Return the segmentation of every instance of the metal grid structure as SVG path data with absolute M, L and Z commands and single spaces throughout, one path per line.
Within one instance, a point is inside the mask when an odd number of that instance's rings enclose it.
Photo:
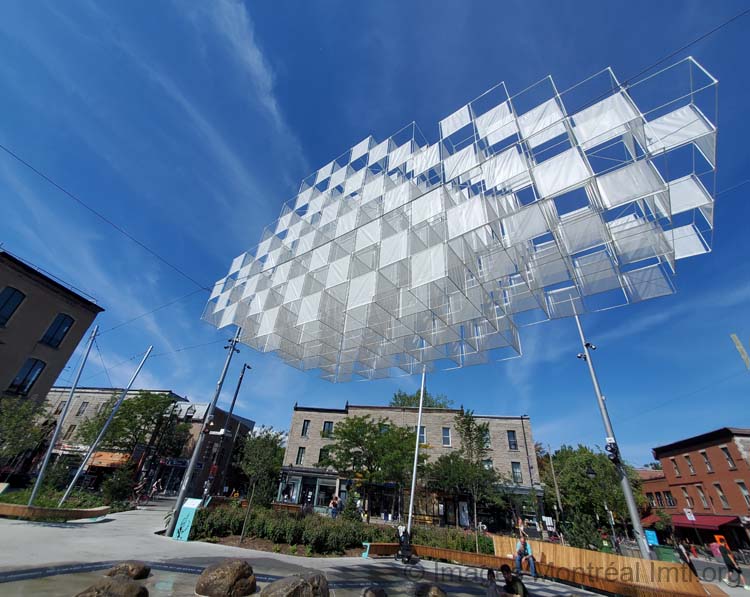
M 414 123 L 379 143 L 371 135 L 303 181 L 298 195 L 284 205 L 279 219 L 264 231 L 258 247 L 235 258 L 227 275 L 216 283 L 202 317 L 219 328 L 234 324 L 242 328 L 241 341 L 259 351 L 275 353 L 296 369 L 317 369 L 325 380 L 337 382 L 404 375 L 481 364 L 521 354 L 518 328 L 543 321 L 616 307 L 674 293 L 673 277 L 677 260 L 711 251 L 716 160 L 717 81 L 691 57 L 640 80 L 623 86 L 609 68 L 560 93 L 550 76 L 511 97 L 503 82 L 439 122 L 439 139 L 430 143 Z

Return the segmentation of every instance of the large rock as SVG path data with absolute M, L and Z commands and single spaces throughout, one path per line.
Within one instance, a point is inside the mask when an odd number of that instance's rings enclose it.
M 199 577 L 195 589 L 196 594 L 205 597 L 240 597 L 252 594 L 256 589 L 256 581 L 252 567 L 243 559 L 229 559 L 206 568 Z
M 122 576 L 117 576 L 113 578 L 104 578 L 98 581 L 83 591 L 77 594 L 76 597 L 148 597 L 149 593 L 147 589 L 129 578 Z
M 426 583 L 422 583 L 417 585 L 414 590 L 414 597 L 447 597 L 445 591 L 437 585 L 433 584 Z
M 381 587 L 373 586 L 364 588 L 362 592 L 361 597 L 387 597 L 387 592 Z
M 314 597 L 314 590 L 312 585 L 304 579 L 299 576 L 291 576 L 293 577 L 282 578 L 267 585 L 260 591 L 260 597 Z
M 137 561 L 125 561 L 117 564 L 105 572 L 105 576 L 126 576 L 135 580 L 148 578 L 150 571 L 150 567 L 143 562 Z
M 299 576 L 311 585 L 314 597 L 329 597 L 329 588 L 327 579 L 325 575 L 319 572 L 310 572 L 312 573 L 300 574 Z

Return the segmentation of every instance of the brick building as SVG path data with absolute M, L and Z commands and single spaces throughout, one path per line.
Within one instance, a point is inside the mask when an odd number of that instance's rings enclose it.
M 290 426 L 282 471 L 282 480 L 277 497 L 278 501 L 297 504 L 311 502 L 318 511 L 324 511 L 334 493 L 346 499 L 349 480 L 340 478 L 336 472 L 318 465 L 321 455 L 332 442 L 329 436 L 337 423 L 350 416 L 369 416 L 375 419 L 385 418 L 396 425 L 416 428 L 418 408 L 351 405 L 347 404 L 343 409 L 307 407 L 295 405 Z M 509 490 L 521 495 L 531 495 L 538 498 L 542 493 L 529 417 L 474 415 L 479 421 L 489 423 L 489 438 L 490 450 L 486 463 L 513 482 L 513 486 Z M 429 461 L 460 447 L 460 439 L 455 429 L 455 416 L 462 411 L 455 409 L 424 408 L 420 440 Z M 427 522 L 454 524 L 459 504 L 423 499 L 415 507 L 415 512 Z M 400 496 L 398 488 L 385 485 L 372 495 L 371 512 L 375 515 L 398 512 Z
M 670 515 L 676 534 L 691 541 L 714 542 L 714 535 L 724 535 L 733 546 L 738 547 L 750 544 L 750 429 L 734 428 L 723 428 L 652 449 L 655 458 L 662 464 L 662 471 L 640 471 L 643 490 L 652 511 L 644 520 L 644 526 L 652 526 L 657 520 L 655 511 L 662 511 Z M 691 512 L 696 521 L 690 520 L 685 508 Z

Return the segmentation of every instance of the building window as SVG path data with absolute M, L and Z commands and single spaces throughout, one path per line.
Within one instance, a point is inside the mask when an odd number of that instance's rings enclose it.
M 329 452 L 330 450 L 330 446 L 324 446 L 320 448 L 318 464 L 322 466 L 325 466 L 324 462 L 325 462 L 328 457 Z
M 719 483 L 714 483 L 715 488 L 718 496 L 724 509 L 729 509 L 730 507 L 729 503 L 726 496 L 723 491 Z
M 486 459 L 482 461 L 482 463 L 483 467 L 487 470 L 492 470 L 493 466 L 493 461 L 490 459 Z
M 656 492 L 655 495 L 658 507 L 663 509 L 664 505 L 664 502 L 663 497 L 661 492 Z
M 490 449 L 491 447 L 491 441 L 489 429 L 487 428 L 484 432 L 484 436 L 485 448 Z
M 691 475 L 695 475 L 695 470 L 691 459 L 689 455 L 685 455 L 684 457 L 688 467 L 690 474 Z
M 4 326 L 9 320 L 25 297 L 24 293 L 12 287 L 5 287 L 0 294 L 0 326 Z
M 653 508 L 656 507 L 656 504 L 653 493 L 649 492 L 650 493 L 646 493 L 646 496 L 650 506 Z
M 702 457 L 708 473 L 712 473 L 714 472 L 710 461 L 705 450 L 700 452 L 700 453 Z
M 31 388 L 45 367 L 46 365 L 43 361 L 29 357 L 7 390 L 10 394 L 24 395 L 28 394 Z
M 724 446 L 720 448 L 726 459 L 730 470 L 733 470 L 737 468 L 735 463 L 729 451 L 728 447 Z
M 333 422 L 331 421 L 324 421 L 323 426 L 322 435 L 323 437 L 328 438 L 332 436 L 333 432 Z
M 54 413 L 56 415 L 60 414 L 64 408 L 67 401 L 64 400 L 59 402 L 56 409 Z
M 511 462 L 512 474 L 513 479 L 514 483 L 519 484 L 523 483 L 522 475 L 521 466 L 520 462 Z
M 745 501 L 746 505 L 750 508 L 750 492 L 749 492 L 747 487 L 743 481 L 736 481 Z
M 54 348 L 59 347 L 61 343 L 74 323 L 73 318 L 63 313 L 57 315 L 55 319 L 42 338 L 40 342 Z
M 450 447 L 451 445 L 451 431 L 449 427 L 443 427 L 442 430 L 442 445 L 445 447 Z
M 419 440 L 418 440 L 420 444 L 426 444 L 426 431 L 425 426 L 420 426 L 419 431 Z M 418 428 L 414 425 L 413 430 L 416 434 Z
M 304 437 L 308 437 L 309 428 L 310 424 L 310 420 L 305 419 L 303 422 L 302 427 L 301 436 Z
M 76 427 L 74 424 L 69 426 L 63 438 L 63 440 L 67 440 L 71 439 L 75 431 Z
M 674 458 L 670 458 L 670 460 L 673 466 L 674 472 L 676 477 L 681 477 L 681 474 L 679 468 L 675 459 Z
M 87 408 L 89 404 L 90 403 L 85 401 L 83 402 L 82 402 L 77 411 L 76 416 L 80 416 L 83 415 Z
M 304 461 L 305 451 L 306 451 L 305 447 L 299 447 L 297 452 L 295 464 L 298 465 L 302 465 Z
M 518 445 L 517 438 L 515 430 L 508 430 L 507 433 L 508 440 L 509 450 L 518 450 Z
M 698 485 L 696 485 L 696 489 L 700 499 L 702 505 L 704 509 L 708 509 L 709 505 L 704 492 L 702 486 Z
M 664 491 L 664 496 L 668 507 L 674 507 L 676 506 L 676 502 L 671 492 L 672 491 Z
M 694 503 L 692 498 L 689 494 L 686 487 L 682 487 L 681 489 L 686 503 L 688 508 L 692 508 L 694 507 Z

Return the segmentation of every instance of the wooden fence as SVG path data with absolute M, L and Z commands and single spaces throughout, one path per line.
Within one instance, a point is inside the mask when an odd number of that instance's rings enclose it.
M 5 503 L 0 502 L 0 516 L 18 518 L 28 520 L 75 520 L 101 517 L 109 513 L 110 509 L 108 506 L 86 509 L 51 508 Z

